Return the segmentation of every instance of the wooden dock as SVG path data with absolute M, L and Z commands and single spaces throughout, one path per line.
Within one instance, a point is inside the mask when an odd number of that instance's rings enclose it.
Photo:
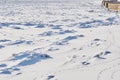
M 120 2 L 107 1 L 103 1 L 102 4 L 102 6 L 109 9 L 110 10 L 112 10 L 120 12 Z

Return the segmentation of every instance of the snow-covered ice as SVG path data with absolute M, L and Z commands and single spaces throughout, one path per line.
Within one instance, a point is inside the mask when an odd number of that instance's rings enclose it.
M 101 0 L 86 0 L 82 1 L 78 0 L 73 1 L 73 0 L 68 1 L 68 0 L 23 0 L 1 0 L 0 3 L 0 80 L 120 80 L 120 38 L 119 33 L 120 35 L 120 14 L 112 11 L 108 11 L 101 6 Z

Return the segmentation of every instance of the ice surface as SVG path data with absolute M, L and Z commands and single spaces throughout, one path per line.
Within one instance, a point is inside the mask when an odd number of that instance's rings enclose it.
M 120 31 L 120 14 L 112 11 L 108 11 L 101 6 L 101 0 L 72 0 L 15 0 L 0 0 L 0 80 L 120 80 L 119 74 L 120 72 L 120 35 L 119 37 Z

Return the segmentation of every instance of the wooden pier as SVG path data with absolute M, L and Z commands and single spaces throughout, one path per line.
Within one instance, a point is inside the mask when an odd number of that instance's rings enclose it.
M 109 9 L 110 10 L 112 10 L 120 12 L 120 2 L 114 1 L 116 2 L 112 1 L 102 1 L 102 6 Z

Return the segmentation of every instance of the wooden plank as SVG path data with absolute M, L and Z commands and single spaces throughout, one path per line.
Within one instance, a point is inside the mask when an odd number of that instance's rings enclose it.
M 118 10 L 120 13 L 120 6 L 118 6 Z
M 118 9 L 118 8 L 117 4 L 109 3 L 108 5 L 108 9 L 117 11 Z
M 102 4 L 103 6 L 109 9 L 109 10 L 120 11 L 120 2 L 107 1 L 103 1 Z

